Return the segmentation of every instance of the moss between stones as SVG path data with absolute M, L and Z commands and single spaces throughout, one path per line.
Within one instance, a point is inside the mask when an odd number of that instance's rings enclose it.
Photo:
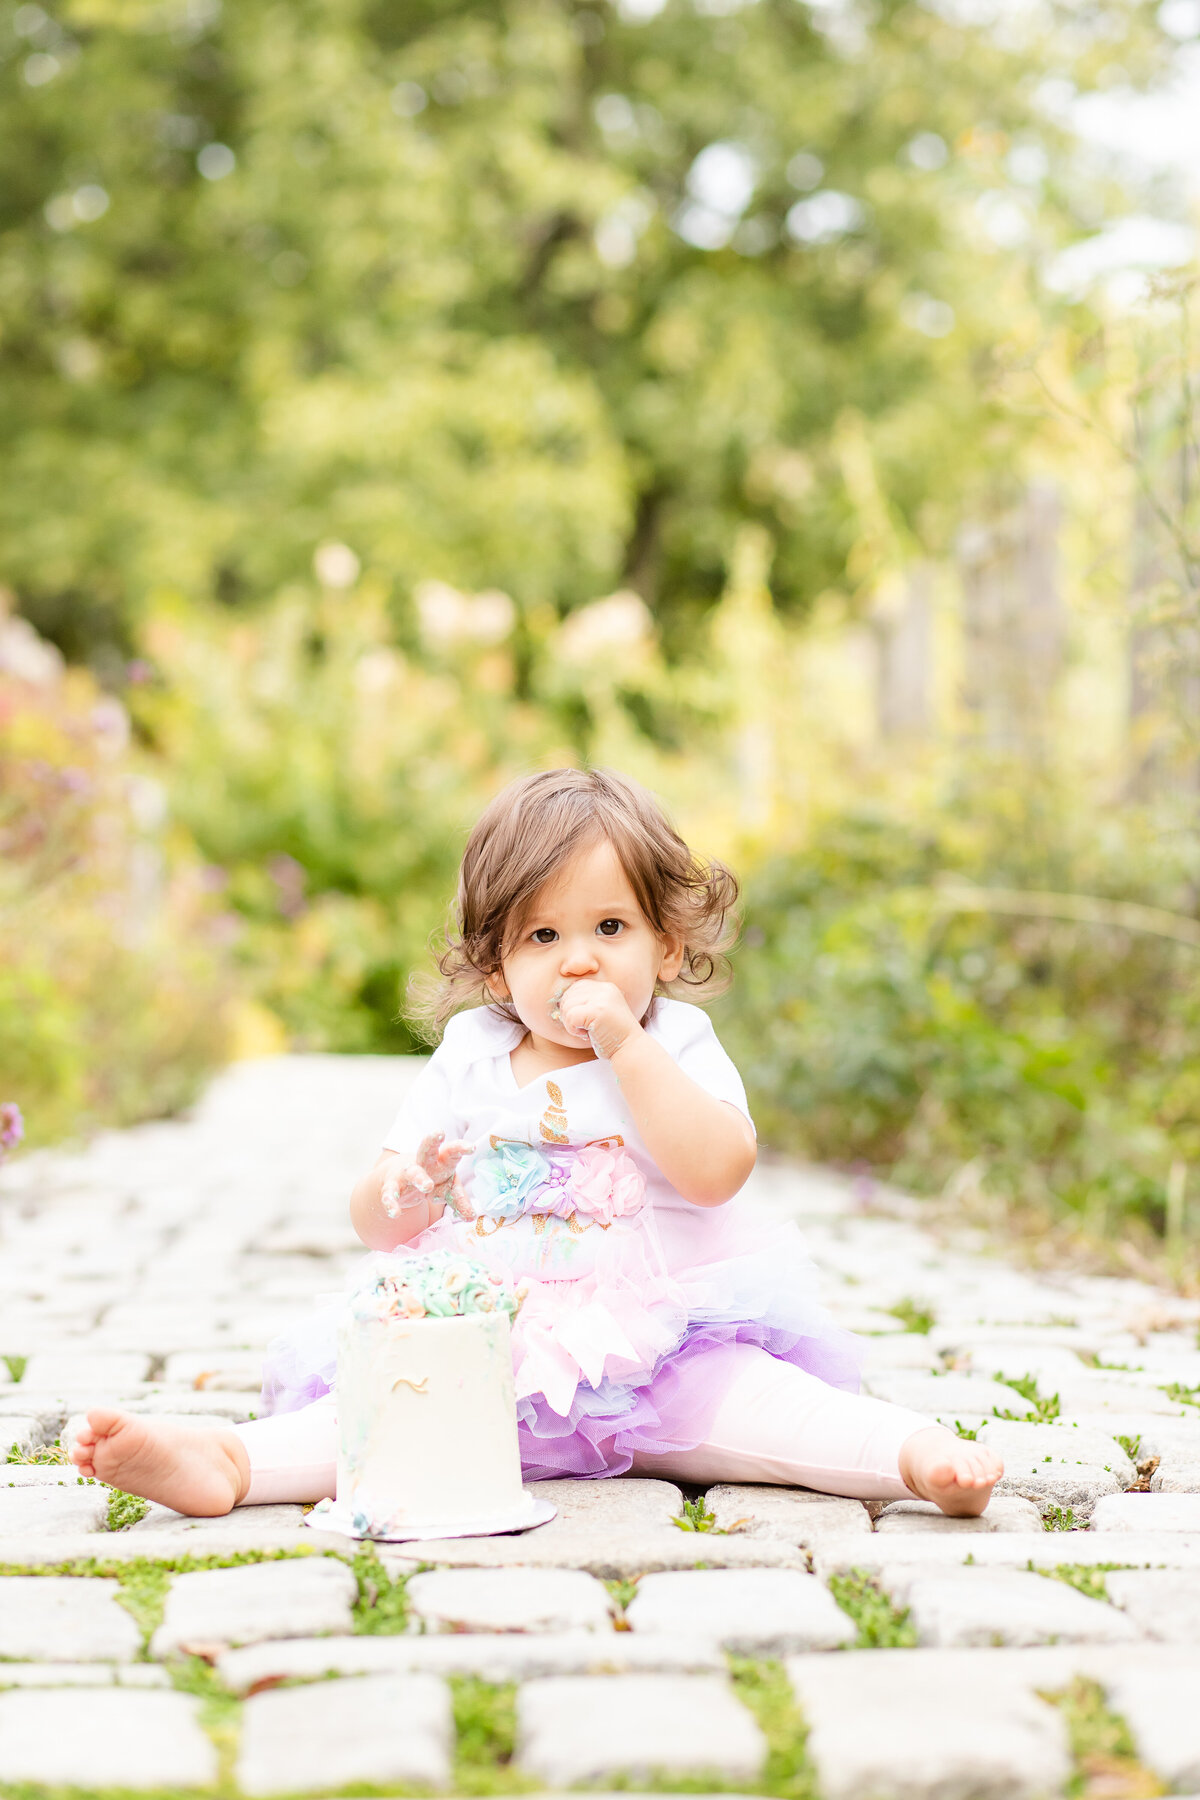
M 1137 1760 L 1131 1735 L 1123 1719 L 1109 1709 L 1100 1685 L 1079 1677 L 1065 1690 L 1044 1693 L 1043 1697 L 1063 1710 L 1076 1769 L 1065 1790 L 1070 1800 L 1153 1800 L 1167 1791 L 1164 1783 Z
M 833 1575 L 829 1581 L 829 1589 L 838 1604 L 859 1629 L 855 1648 L 911 1648 L 917 1644 L 916 1629 L 909 1621 L 908 1609 L 896 1608 L 873 1577 L 862 1569 L 855 1568 L 842 1575 Z
M 397 1635 L 408 1629 L 408 1608 L 405 1577 L 391 1578 L 379 1560 L 372 1545 L 354 1555 L 351 1564 L 358 1586 L 358 1597 L 353 1608 L 354 1633 L 369 1635 Z
M 534 1791 L 541 1785 L 511 1767 L 516 1735 L 516 1684 L 491 1685 L 473 1678 L 450 1678 L 457 1741 L 452 1792 L 471 1796 Z
M 1033 1571 L 1047 1578 L 1059 1580 L 1088 1598 L 1108 1602 L 1108 1596 L 1104 1578 L 1106 1573 L 1128 1566 L 1117 1561 L 1102 1564 L 1086 1565 L 1059 1564 L 1051 1568 L 1039 1568 Z
M 123 1530 L 139 1522 L 149 1512 L 149 1503 L 143 1498 L 114 1488 L 110 1490 L 106 1522 L 106 1529 L 111 1532 Z

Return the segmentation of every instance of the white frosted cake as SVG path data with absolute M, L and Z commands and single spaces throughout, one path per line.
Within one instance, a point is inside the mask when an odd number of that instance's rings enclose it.
M 553 1514 L 522 1487 L 508 1322 L 520 1303 L 513 1290 L 472 1259 L 442 1252 L 404 1259 L 403 1271 L 379 1275 L 353 1296 L 339 1334 L 337 1388 L 340 1437 L 336 1503 L 309 1516 L 315 1525 L 323 1521 L 367 1538 L 409 1538 L 519 1530 Z

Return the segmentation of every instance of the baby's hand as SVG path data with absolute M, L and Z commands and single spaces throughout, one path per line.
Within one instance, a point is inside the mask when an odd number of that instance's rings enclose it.
M 623 994 L 610 982 L 584 978 L 571 983 L 557 1000 L 558 1020 L 571 1035 L 587 1039 L 598 1057 L 611 1058 L 638 1024 Z
M 427 1203 L 435 1188 L 434 1180 L 419 1166 L 398 1154 L 391 1157 L 382 1166 L 383 1178 L 380 1197 L 384 1212 L 392 1219 Z
M 458 1172 L 458 1164 L 473 1152 L 474 1145 L 458 1140 L 445 1141 L 443 1133 L 427 1135 L 417 1150 L 417 1162 L 420 1168 L 430 1179 L 439 1199 L 450 1206 L 462 1218 L 471 1219 L 475 1216 Z

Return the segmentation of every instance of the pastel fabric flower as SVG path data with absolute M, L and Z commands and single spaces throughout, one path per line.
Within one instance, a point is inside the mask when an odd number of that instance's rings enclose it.
M 471 1179 L 471 1195 L 478 1214 L 509 1221 L 521 1216 L 537 1189 L 547 1181 L 550 1170 L 548 1158 L 533 1146 L 505 1141 L 475 1161 Z
M 630 1156 L 622 1148 L 610 1149 L 590 1144 L 581 1149 L 576 1157 L 572 1183 L 572 1193 L 577 1211 L 605 1225 L 617 1218 L 629 1216 L 641 1209 L 645 1198 L 645 1180 Z
M 574 1163 L 574 1157 L 551 1152 L 547 1158 L 548 1169 L 545 1184 L 534 1199 L 531 1210 L 539 1214 L 546 1214 L 561 1218 L 568 1218 L 576 1211 L 576 1205 L 571 1180 Z

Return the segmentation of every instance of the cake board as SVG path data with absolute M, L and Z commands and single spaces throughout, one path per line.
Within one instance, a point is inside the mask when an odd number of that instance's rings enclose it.
M 519 1517 L 513 1512 L 459 1525 L 454 1529 L 433 1525 L 405 1530 L 391 1529 L 384 1533 L 370 1532 L 359 1529 L 354 1522 L 354 1508 L 336 1501 L 322 1501 L 304 1517 L 303 1524 L 317 1530 L 331 1530 L 359 1540 L 389 1543 L 439 1541 L 448 1539 L 523 1533 L 548 1522 L 557 1515 L 557 1507 L 533 1494 L 533 1510 L 522 1508 Z

